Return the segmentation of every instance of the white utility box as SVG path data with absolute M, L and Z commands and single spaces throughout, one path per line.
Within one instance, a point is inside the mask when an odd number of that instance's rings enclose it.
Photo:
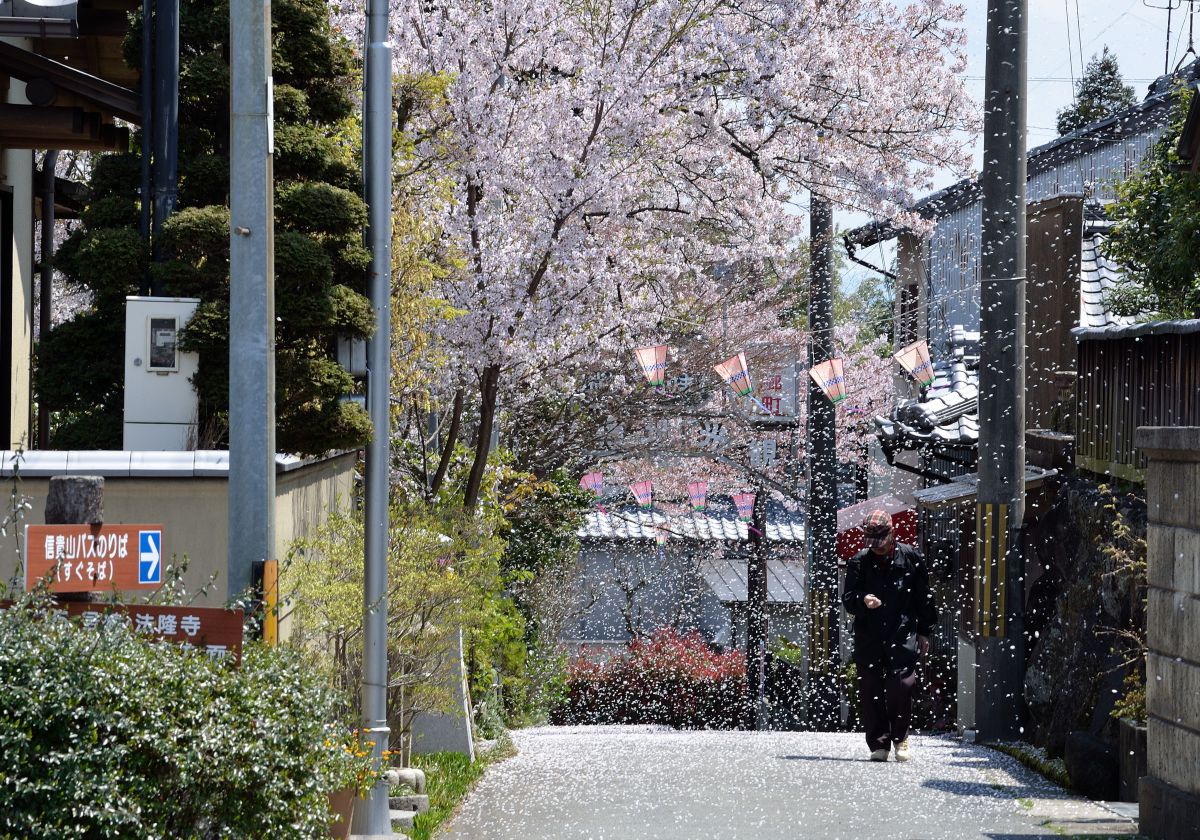
M 131 296 L 127 298 L 125 345 L 125 372 L 123 448 L 128 451 L 180 451 L 196 449 L 198 398 L 190 380 L 198 368 L 198 354 L 180 352 L 177 345 L 178 334 L 192 316 L 199 303 L 199 299 Z

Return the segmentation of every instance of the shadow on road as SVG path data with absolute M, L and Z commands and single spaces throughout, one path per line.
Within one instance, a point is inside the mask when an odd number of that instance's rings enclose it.
M 795 755 L 784 755 L 780 756 L 776 756 L 776 759 L 794 761 L 837 761 L 857 763 L 870 763 L 869 757 L 860 759 L 854 758 L 827 756 Z

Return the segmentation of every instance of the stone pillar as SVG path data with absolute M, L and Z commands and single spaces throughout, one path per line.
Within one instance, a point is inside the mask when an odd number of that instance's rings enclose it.
M 1146 486 L 1148 510 L 1147 697 L 1148 723 L 1148 773 L 1140 783 L 1140 832 L 1147 837 L 1165 840 L 1200 836 L 1200 427 L 1142 427 L 1137 430 L 1136 445 L 1147 458 Z

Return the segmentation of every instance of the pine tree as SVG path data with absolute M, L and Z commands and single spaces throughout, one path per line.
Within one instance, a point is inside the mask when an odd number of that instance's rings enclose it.
M 219 449 L 227 441 L 229 344 L 229 119 L 228 6 L 219 0 L 182 0 L 179 138 L 180 174 L 178 210 L 165 224 L 158 245 L 168 260 L 152 263 L 137 230 L 139 165 L 136 139 L 129 153 L 98 156 L 91 179 L 92 201 L 82 215 L 83 225 L 61 246 L 54 262 L 69 280 L 92 291 L 92 307 L 54 329 L 44 340 L 45 363 L 37 368 L 36 389 L 55 411 L 51 443 L 54 448 L 114 449 L 122 446 L 124 315 L 125 295 L 135 294 L 147 268 L 164 294 L 200 298 L 200 307 L 180 335 L 180 349 L 199 352 L 200 368 L 192 382 L 199 396 L 200 446 Z M 346 42 L 332 32 L 323 0 L 275 0 L 272 9 L 275 116 L 275 209 L 277 446 L 282 451 L 306 455 L 359 446 L 370 436 L 370 422 L 363 408 L 340 398 L 355 391 L 355 381 L 331 356 L 338 335 L 367 338 L 375 321 L 364 293 L 369 255 L 360 236 L 366 217 L 355 150 L 359 134 L 352 100 L 353 56 Z M 141 21 L 135 21 L 124 45 L 129 65 L 140 66 Z
M 1060 110 L 1057 116 L 1057 128 L 1059 135 L 1065 135 L 1111 115 L 1136 103 L 1136 96 L 1132 86 L 1124 84 L 1115 55 L 1105 45 L 1101 54 L 1092 56 L 1076 86 L 1074 103 Z

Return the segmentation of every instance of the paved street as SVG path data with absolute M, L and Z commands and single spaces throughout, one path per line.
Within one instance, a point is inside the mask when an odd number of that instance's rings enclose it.
M 489 770 L 442 837 L 463 840 L 696 840 L 703 838 L 752 838 L 756 840 L 1033 840 L 1059 837 L 1063 832 L 1099 836 L 1134 833 L 1132 824 L 1099 806 L 1070 797 L 1004 755 L 946 738 L 913 737 L 913 759 L 907 764 L 869 762 L 861 735 L 838 733 L 681 732 L 650 727 L 597 727 L 593 728 L 542 728 L 515 732 L 519 755 Z

